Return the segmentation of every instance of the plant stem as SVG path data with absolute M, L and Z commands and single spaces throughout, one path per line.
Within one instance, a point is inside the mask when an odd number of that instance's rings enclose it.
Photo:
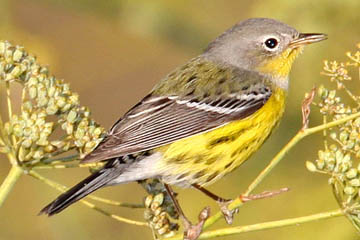
M 0 187 L 0 207 L 1 207 L 8 195 L 12 189 L 14 185 L 21 175 L 22 175 L 23 171 L 20 167 L 16 165 L 12 165 L 10 171 L 7 176 L 3 182 Z
M 58 169 L 75 168 L 85 168 L 101 166 L 104 164 L 83 164 L 75 163 L 73 164 L 58 164 L 44 165 L 40 165 L 32 167 L 32 169 Z
M 336 120 L 326 123 L 322 124 L 318 126 L 307 129 L 304 132 L 305 136 L 321 131 L 325 129 L 331 128 L 346 122 L 356 118 L 359 117 L 360 117 L 360 112 L 359 112 L 352 114 L 346 117 Z
M 211 231 L 204 232 L 200 235 L 198 239 L 204 239 L 213 238 L 221 236 L 226 236 L 243 233 L 263 230 L 277 228 L 286 226 L 297 225 L 303 223 L 330 218 L 342 216 L 346 213 L 340 209 L 316 214 L 301 217 L 285 219 L 281 220 L 267 222 L 250 225 L 235 227 L 224 228 Z M 181 233 L 173 237 L 167 238 L 167 240 L 181 240 L 183 237 Z
M 8 114 L 10 120 L 12 117 L 12 109 L 11 100 L 10 85 L 9 81 L 6 82 L 6 88 L 7 100 Z
M 243 195 L 246 196 L 250 194 L 263 180 L 271 171 L 283 158 L 288 151 L 301 140 L 307 136 L 315 133 L 338 125 L 346 122 L 355 118 L 360 117 L 360 112 L 352 114 L 344 118 L 327 123 L 322 124 L 318 126 L 301 130 L 281 149 L 271 161 L 268 165 L 254 180 L 249 186 Z M 205 229 L 209 227 L 222 218 L 222 212 L 218 211 L 218 212 L 208 219 L 205 223 L 203 229 Z M 230 210 L 240 207 L 243 203 L 240 198 L 236 198 L 229 206 Z
M 288 151 L 301 140 L 307 136 L 323 130 L 326 129 L 333 127 L 346 122 L 360 116 L 360 112 L 355 114 L 350 115 L 347 117 L 328 123 L 322 124 L 318 126 L 302 130 L 297 133 L 281 150 L 272 160 L 269 164 L 258 176 L 249 186 L 244 195 L 249 195 L 258 185 L 268 174 L 283 158 Z
M 246 196 L 250 194 L 262 181 L 271 171 L 283 158 L 288 151 L 295 145 L 304 137 L 303 132 L 305 131 L 299 131 L 277 154 L 268 165 L 265 169 L 263 169 L 256 179 L 250 184 L 244 194 Z
M 109 205 L 121 207 L 136 208 L 145 208 L 144 204 L 136 204 L 121 202 L 116 201 L 100 197 L 92 195 L 88 196 L 88 198 L 89 198 L 96 201 L 104 203 Z
M 7 134 L 5 133 L 4 124 L 3 120 L 2 119 L 1 112 L 0 115 L 0 140 L 2 145 L 6 145 L 5 142 Z M 0 105 L 1 107 L 1 103 L 0 101 Z
M 8 80 L 6 83 L 6 87 L 7 101 L 8 112 L 9 122 L 13 117 L 12 107 L 11 100 L 11 95 L 10 84 Z M 12 139 L 12 143 L 15 148 L 16 145 L 16 139 L 15 135 L 11 135 Z
M 6 145 L 4 139 L 3 141 L 3 137 L 5 139 L 6 136 L 5 133 L 3 121 L 0 113 L 0 144 L 4 146 Z M 1 103 L 0 101 L 0 105 L 1 107 Z
M 119 215 L 112 214 L 108 212 L 85 200 L 80 200 L 80 202 L 96 211 L 101 213 L 114 219 L 122 222 L 134 225 L 143 226 L 148 226 L 147 222 L 142 222 L 133 220 L 118 216 Z M 27 173 L 31 176 L 37 179 L 54 188 L 62 192 L 66 191 L 66 187 L 65 187 L 58 183 L 44 177 L 36 172 L 32 170 L 31 170 Z
M 96 205 L 89 202 L 85 200 L 80 200 L 81 202 L 90 208 L 91 208 L 100 213 L 104 214 L 104 215 L 112 218 L 118 221 L 134 225 L 141 226 L 149 226 L 148 223 L 144 222 L 137 221 L 133 220 L 118 216 L 118 215 L 110 213 L 96 206 Z

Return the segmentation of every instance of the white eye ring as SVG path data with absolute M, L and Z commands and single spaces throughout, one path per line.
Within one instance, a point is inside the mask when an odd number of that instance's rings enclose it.
M 273 36 L 269 36 L 268 38 L 267 36 L 263 42 L 263 44 L 264 48 L 268 51 L 273 51 L 277 50 L 279 46 L 279 41 L 280 43 L 279 39 Z

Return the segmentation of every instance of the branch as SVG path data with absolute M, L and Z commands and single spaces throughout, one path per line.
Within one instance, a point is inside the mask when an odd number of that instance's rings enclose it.
M 55 164 L 39 165 L 31 167 L 33 169 L 58 169 L 75 168 L 83 168 L 96 167 L 101 166 L 104 164 L 102 163 L 98 164 L 96 163 L 84 164 L 78 163 L 75 163 L 71 164 Z
M 0 141 L 1 145 L 4 145 L 5 147 L 6 143 L 4 142 L 8 139 L 6 137 L 7 135 L 4 129 L 4 122 L 3 122 L 1 114 L 0 115 Z M 1 107 L 1 103 L 0 101 L 0 105 Z
M 358 112 L 353 114 L 352 114 L 348 116 L 334 121 L 322 124 L 318 126 L 307 129 L 304 132 L 305 136 L 310 135 L 317 132 L 330 128 L 331 128 L 344 123 L 353 119 L 360 117 L 360 112 Z
M 122 222 L 134 225 L 143 226 L 148 226 L 148 223 L 144 222 L 137 221 L 125 218 L 119 216 L 108 212 L 85 200 L 80 200 L 81 204 L 82 203 L 88 207 L 93 209 L 98 212 L 110 217 L 121 222 Z M 65 187 L 58 183 L 48 179 L 44 177 L 36 172 L 32 170 L 31 170 L 27 173 L 31 176 L 58 190 L 62 192 L 66 192 L 66 187 Z
M 11 100 L 10 85 L 9 81 L 6 81 L 6 88 L 7 100 L 8 114 L 9 120 L 10 122 L 13 117 L 12 108 Z M 12 134 L 11 139 L 12 137 L 12 143 L 15 148 L 16 145 L 16 139 L 15 135 Z
M 14 185 L 21 175 L 22 175 L 23 171 L 21 168 L 16 165 L 12 165 L 12 166 L 9 173 L 3 182 L 0 187 L 0 207 L 1 207 L 8 195 L 12 189 Z
M 221 236 L 227 236 L 241 233 L 257 231 L 276 228 L 282 227 L 286 226 L 297 225 L 308 222 L 330 218 L 342 216 L 346 213 L 342 209 L 335 210 L 316 214 L 306 216 L 275 221 L 266 222 L 257 224 L 235 227 L 224 228 L 211 231 L 204 232 L 200 235 L 198 239 L 204 239 L 213 238 Z M 179 234 L 173 237 L 167 238 L 167 240 L 182 240 L 182 234 Z
M 278 163 L 282 160 L 286 153 L 290 151 L 298 142 L 307 136 L 315 133 L 341 124 L 356 118 L 360 116 L 360 112 L 352 114 L 344 118 L 327 123 L 322 124 L 318 126 L 301 130 L 284 146 L 281 150 L 271 161 L 268 165 L 257 177 L 249 186 L 243 195 L 246 196 L 250 194 L 263 180 Z M 209 227 L 223 217 L 222 213 L 220 210 L 206 221 L 204 225 L 204 229 Z M 229 206 L 229 210 L 231 210 L 240 207 L 243 203 L 240 198 L 236 198 Z
M 101 202 L 106 204 L 120 207 L 137 208 L 143 208 L 145 207 L 144 204 L 139 204 L 125 203 L 112 200 L 96 196 L 92 195 L 89 195 L 88 198 L 89 198 L 96 201 Z
M 309 118 L 311 110 L 310 105 L 311 107 L 311 103 L 312 103 L 316 93 L 316 87 L 313 87 L 310 93 L 311 94 L 306 94 L 305 98 L 302 103 L 302 113 L 303 125 L 301 130 L 304 130 L 308 128 L 309 122 Z
M 79 158 L 78 154 L 71 155 L 59 158 L 48 158 L 43 160 L 42 159 L 40 163 L 39 160 L 31 160 L 24 163 L 27 166 L 33 168 L 38 168 L 44 166 L 45 169 L 45 166 L 51 166 L 50 164 L 62 163 L 74 161 L 79 159 Z
M 32 170 L 43 169 L 57 169 L 74 168 L 91 167 L 103 165 L 103 164 L 92 163 L 88 164 L 83 164 L 75 163 L 73 164 L 67 164 L 47 165 L 42 165 L 31 167 Z M 144 204 L 139 204 L 125 203 L 100 197 L 92 195 L 88 195 L 87 198 L 113 206 L 123 207 L 134 208 L 144 208 Z M 68 188 L 62 185 L 58 184 L 58 186 L 60 186 L 65 190 L 69 189 Z

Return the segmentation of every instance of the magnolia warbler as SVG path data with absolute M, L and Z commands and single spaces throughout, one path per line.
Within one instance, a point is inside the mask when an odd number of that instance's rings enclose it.
M 83 163 L 107 161 L 105 166 L 60 196 L 40 212 L 50 215 L 55 214 L 94 191 L 102 187 L 152 178 L 158 178 L 166 184 L 188 187 L 194 186 L 207 193 L 203 186 L 212 183 L 235 169 L 251 156 L 267 139 L 283 115 L 289 80 L 288 75 L 293 62 L 305 45 L 326 39 L 326 34 L 308 33 L 300 33 L 292 27 L 273 19 L 255 18 L 240 22 L 222 34 L 209 44 L 204 52 L 169 74 L 156 85 L 152 91 L 115 123 L 101 143 L 88 155 L 83 159 Z

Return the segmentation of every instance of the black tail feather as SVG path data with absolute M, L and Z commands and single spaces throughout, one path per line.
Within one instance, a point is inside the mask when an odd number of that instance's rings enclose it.
M 109 168 L 105 168 L 94 173 L 61 195 L 56 199 L 40 211 L 38 215 L 45 214 L 51 216 L 60 212 L 75 202 L 83 198 L 89 194 L 102 187 L 119 175 L 119 171 L 115 175 L 113 169 Z

